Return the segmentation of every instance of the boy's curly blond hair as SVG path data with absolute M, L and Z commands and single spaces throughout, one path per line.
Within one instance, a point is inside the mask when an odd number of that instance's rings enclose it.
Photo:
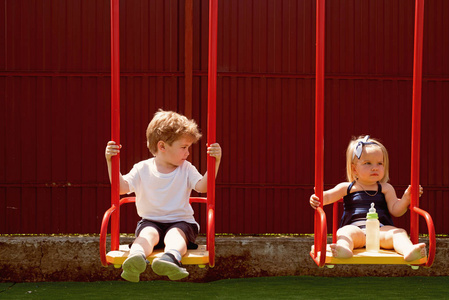
M 190 136 L 195 144 L 201 137 L 201 134 L 195 121 L 194 120 L 190 120 L 186 117 L 173 111 L 166 111 L 159 109 L 155 114 L 148 126 L 146 132 L 147 142 L 149 150 L 155 156 L 157 152 L 157 144 L 159 141 L 163 141 L 171 145 L 180 138 L 185 135 Z

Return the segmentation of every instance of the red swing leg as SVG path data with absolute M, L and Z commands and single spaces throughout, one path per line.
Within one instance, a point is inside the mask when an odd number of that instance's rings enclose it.
M 315 110 L 315 193 L 321 200 L 320 206 L 315 212 L 315 224 L 314 251 L 310 253 L 318 266 L 322 267 L 325 263 L 326 254 L 327 232 L 326 217 L 323 208 L 324 172 L 324 78 L 325 26 L 325 0 L 317 0 L 316 3 L 316 92 L 315 97 L 316 101 Z M 319 251 L 321 253 L 320 258 L 317 257 Z
M 116 142 L 117 145 L 120 145 L 120 70 L 119 47 L 119 0 L 111 0 L 111 124 L 111 140 Z M 120 225 L 120 207 L 119 203 L 120 199 L 119 184 L 119 168 L 120 154 L 119 154 L 112 158 L 111 189 L 111 207 L 115 207 L 115 211 L 112 213 L 111 226 L 111 250 L 118 250 L 120 243 L 119 239 Z
M 411 241 L 415 244 L 419 242 L 419 216 L 424 217 L 428 229 L 429 241 L 428 258 L 425 266 L 430 267 L 433 263 L 436 249 L 435 233 L 433 221 L 430 215 L 425 211 L 419 208 L 419 185 L 420 163 L 421 126 L 422 79 L 422 65 L 423 43 L 424 11 L 424 0 L 415 0 L 415 19 L 414 42 L 414 60 L 413 83 L 412 125 L 411 161 L 411 192 L 410 215 L 410 235 Z
M 218 0 L 209 0 L 209 56 L 208 79 L 208 122 L 207 143 L 210 145 L 216 142 L 216 92 L 217 70 L 217 29 L 218 7 Z M 208 155 L 207 160 L 208 183 L 207 192 L 207 214 L 208 218 L 207 231 L 207 245 L 209 253 L 209 264 L 212 268 L 215 264 L 215 217 L 214 213 L 215 209 L 215 158 Z

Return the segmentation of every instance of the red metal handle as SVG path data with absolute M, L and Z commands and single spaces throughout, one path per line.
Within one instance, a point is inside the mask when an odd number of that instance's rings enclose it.
M 209 265 L 214 268 L 215 262 L 215 216 L 214 209 L 209 209 L 207 216 L 207 234 L 206 238 L 207 248 L 209 252 Z M 100 235 L 100 256 L 101 262 L 104 267 L 108 266 L 106 255 L 107 255 L 106 244 L 107 234 L 107 230 L 110 218 L 112 213 L 116 210 L 117 206 L 112 206 L 104 214 L 101 226 Z M 207 198 L 201 197 L 190 197 L 189 200 L 190 203 L 200 203 L 207 204 Z M 120 199 L 119 206 L 129 203 L 135 203 L 135 197 L 127 197 Z M 111 250 L 117 250 L 116 248 Z
M 190 203 L 202 203 L 207 204 L 207 198 L 203 197 L 190 197 L 189 200 Z
M 337 242 L 337 232 L 339 224 L 339 203 L 344 201 L 341 199 L 338 201 L 333 203 L 333 208 L 332 227 L 332 242 L 335 243 Z
M 209 252 L 209 265 L 210 267 L 214 267 L 215 263 L 215 215 L 214 210 L 215 209 L 211 208 L 207 210 L 207 227 L 206 240 L 207 248 Z M 190 203 L 201 203 L 208 204 L 208 198 L 198 197 L 190 197 Z
M 208 208 L 207 211 L 207 227 L 206 240 L 207 248 L 209 252 L 209 265 L 210 267 L 214 267 L 215 263 L 215 215 L 214 208 Z M 201 203 L 208 204 L 208 198 L 198 197 L 191 197 L 190 199 L 190 203 Z
M 417 207 L 413 207 L 413 211 L 422 216 L 426 220 L 427 228 L 428 228 L 429 242 L 428 256 L 427 261 L 425 265 L 427 267 L 431 267 L 433 263 L 435 257 L 436 247 L 436 242 L 435 231 L 433 221 L 429 213 Z
M 324 211 L 320 206 L 315 211 L 315 224 L 314 247 L 314 251 L 309 253 L 312 258 L 319 267 L 323 267 L 325 264 L 326 255 L 327 239 L 327 226 L 326 215 Z M 320 252 L 320 256 L 318 260 L 318 250 Z
M 113 205 L 104 214 L 101 226 L 100 235 L 100 246 L 99 244 L 100 252 L 100 257 L 102 265 L 106 267 L 108 265 L 106 257 L 107 253 L 106 246 L 107 230 L 109 222 L 111 215 L 117 208 L 117 206 Z M 123 204 L 136 202 L 135 201 L 135 197 L 126 197 L 128 198 L 124 198 L 119 201 L 119 207 Z M 112 248 L 112 234 L 111 237 L 111 249 L 114 250 L 118 250 L 119 247 L 115 248 L 117 249 Z
M 99 247 L 100 251 L 100 257 L 102 265 L 106 267 L 108 266 L 108 263 L 106 257 L 107 252 L 106 248 L 106 244 L 107 230 L 110 217 L 112 213 L 116 210 L 116 206 L 112 206 L 112 207 L 108 209 L 105 213 L 103 217 L 100 233 L 100 243 Z
M 207 218 L 208 216 L 207 225 L 207 248 L 209 252 L 209 266 L 214 268 L 215 264 L 215 216 L 214 209 L 209 208 L 211 209 L 208 209 L 208 213 Z

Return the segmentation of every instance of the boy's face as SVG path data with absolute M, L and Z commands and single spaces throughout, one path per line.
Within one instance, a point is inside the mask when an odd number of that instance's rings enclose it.
M 189 149 L 193 143 L 193 139 L 189 136 L 186 135 L 176 140 L 170 146 L 168 143 L 164 143 L 163 158 L 166 163 L 175 167 L 179 166 L 188 158 L 189 154 Z

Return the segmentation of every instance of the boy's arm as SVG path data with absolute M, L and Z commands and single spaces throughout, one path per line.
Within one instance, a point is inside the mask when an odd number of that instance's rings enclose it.
M 107 164 L 109 177 L 111 184 L 112 182 L 112 156 L 116 156 L 120 151 L 121 146 L 116 145 L 116 143 L 112 141 L 109 141 L 107 145 L 105 153 L 105 156 Z M 125 181 L 121 173 L 119 173 L 120 187 L 120 195 L 125 194 L 130 192 L 129 185 L 127 181 Z
M 221 159 L 222 153 L 220 145 L 217 143 L 215 143 L 208 147 L 207 152 L 210 156 L 215 157 L 215 177 L 217 176 Z M 206 171 L 202 179 L 198 181 L 196 185 L 195 186 L 195 190 L 200 193 L 206 193 L 207 191 L 207 175 L 208 177 L 207 171 Z
M 323 201 L 323 206 L 333 203 L 339 200 L 344 197 L 347 193 L 347 189 L 349 185 L 349 183 L 348 182 L 344 182 L 339 184 L 330 190 L 324 191 L 323 196 L 324 200 Z M 319 205 L 320 203 L 317 195 L 313 194 L 310 198 L 310 204 L 315 210 Z

